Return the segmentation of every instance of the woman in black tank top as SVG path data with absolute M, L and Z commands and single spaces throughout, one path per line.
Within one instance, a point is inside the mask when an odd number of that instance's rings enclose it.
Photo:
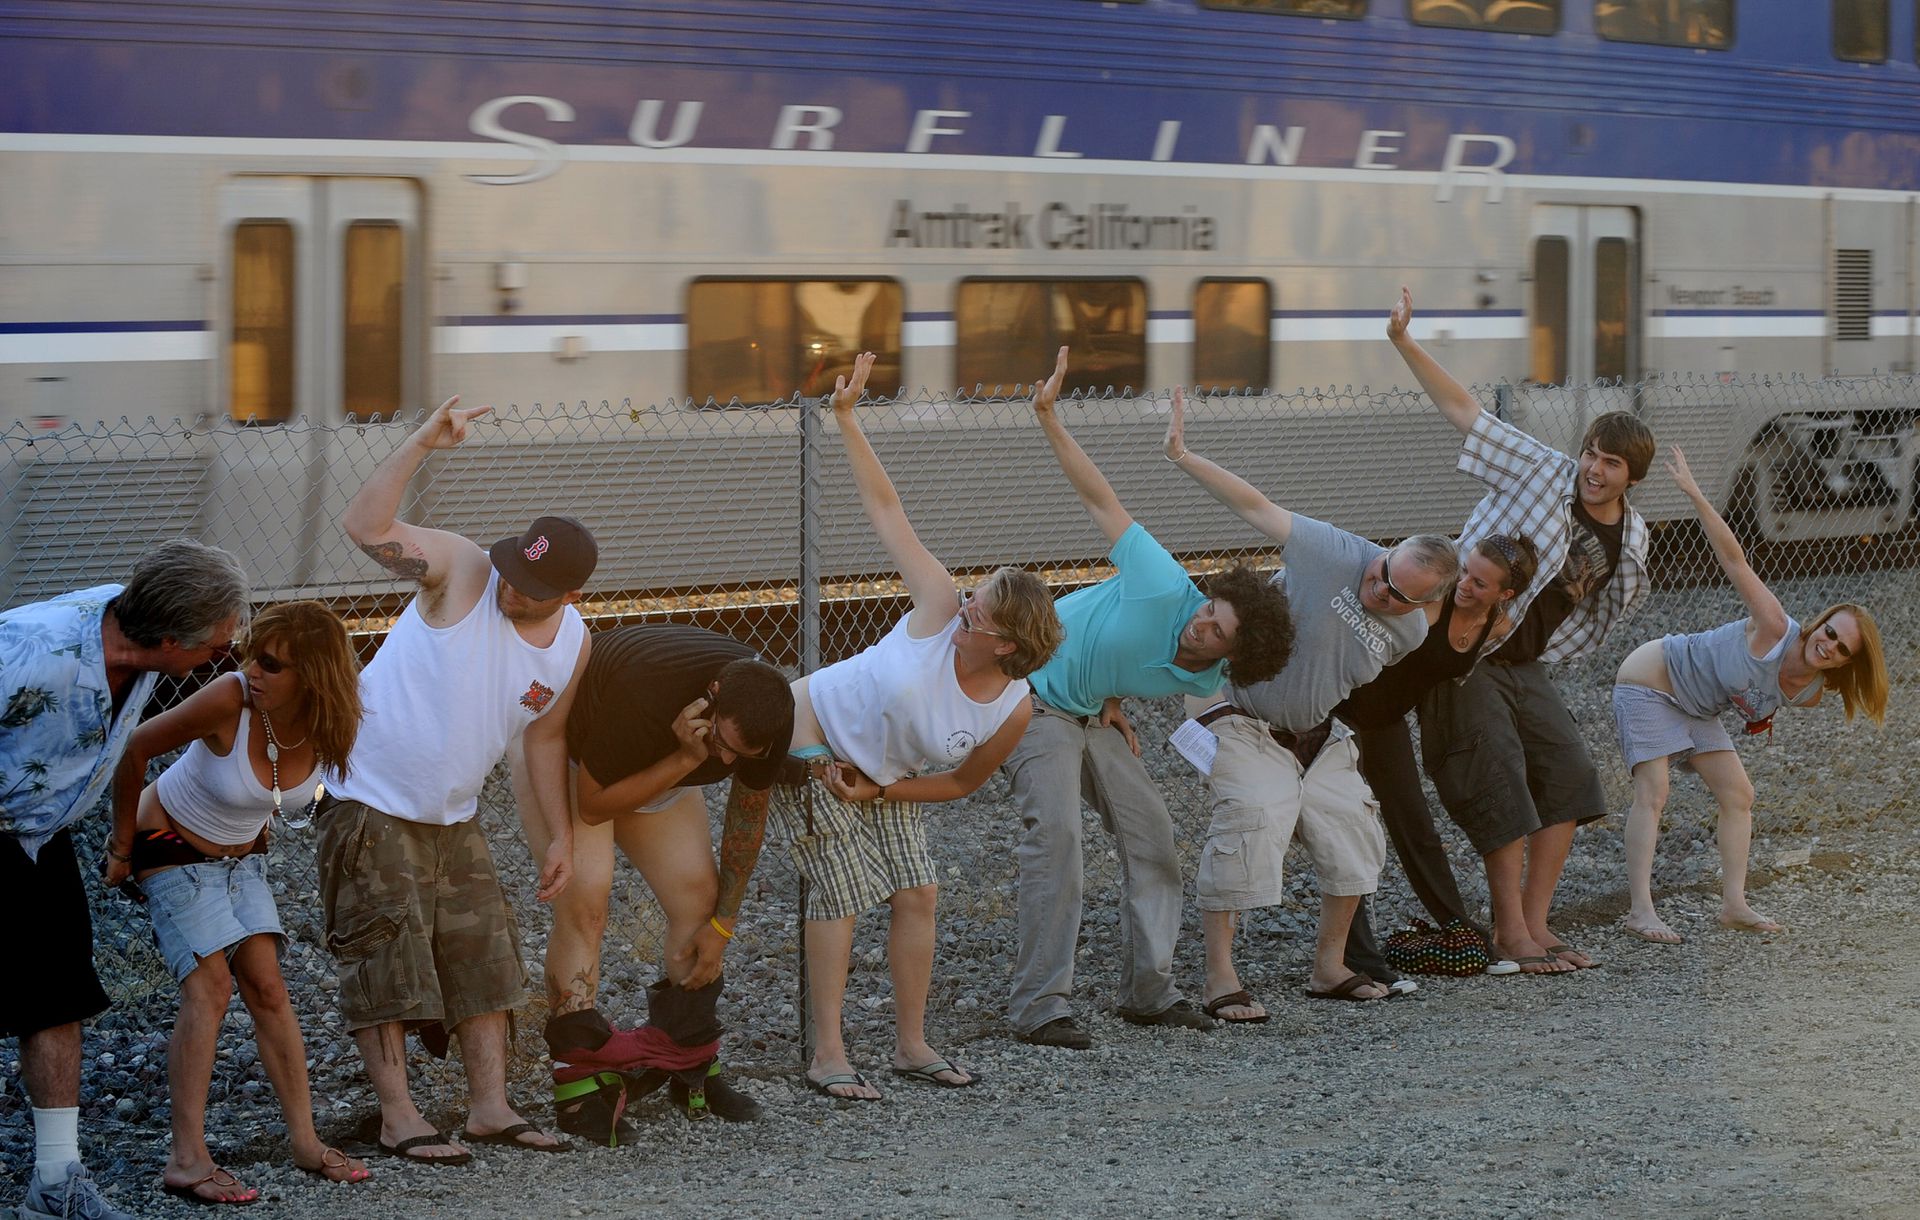
M 1487 934 L 1469 919 L 1426 800 L 1405 717 L 1429 690 L 1443 682 L 1464 679 L 1484 653 L 1507 637 L 1514 626 L 1504 611 L 1520 589 L 1530 586 L 1538 566 L 1537 550 L 1529 540 L 1496 534 L 1480 539 L 1468 552 L 1453 594 L 1428 608 L 1429 632 L 1420 647 L 1355 691 L 1335 709 L 1333 714 L 1355 731 L 1360 770 L 1380 806 L 1383 821 L 1414 892 L 1439 927 L 1458 921 Z M 1347 941 L 1345 965 L 1389 985 L 1399 980 L 1379 953 L 1364 903 L 1356 914 Z

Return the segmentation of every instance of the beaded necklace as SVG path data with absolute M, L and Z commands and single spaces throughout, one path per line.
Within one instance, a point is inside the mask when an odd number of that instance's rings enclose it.
M 263 707 L 258 709 L 266 738 L 265 754 L 269 763 L 272 781 L 273 816 L 292 829 L 304 829 L 311 821 L 308 812 L 304 810 L 297 820 L 285 816 L 282 809 L 283 796 L 278 769 L 278 764 L 283 748 L 290 751 L 303 747 L 311 737 L 311 732 L 298 742 L 282 747 L 278 741 L 270 718 Z

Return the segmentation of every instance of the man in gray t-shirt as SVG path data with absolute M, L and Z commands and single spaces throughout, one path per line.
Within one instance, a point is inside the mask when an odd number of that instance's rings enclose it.
M 1278 507 L 1245 481 L 1185 448 L 1177 391 L 1166 455 L 1222 502 L 1283 547 L 1282 582 L 1292 611 L 1296 639 L 1289 664 L 1274 679 L 1230 690 L 1231 704 L 1202 716 L 1219 740 L 1211 775 L 1211 822 L 1196 885 L 1207 943 L 1207 1011 L 1229 1021 L 1264 1021 L 1265 1010 L 1242 988 L 1232 961 L 1232 939 L 1238 912 L 1283 902 L 1282 862 L 1296 825 L 1314 863 L 1323 896 L 1309 995 L 1361 1001 L 1386 996 L 1386 988 L 1344 966 L 1347 932 L 1362 897 L 1376 889 L 1387 846 L 1348 731 L 1329 720 L 1334 704 L 1422 643 L 1428 626 L 1418 607 L 1444 596 L 1458 569 L 1458 555 L 1448 538 L 1411 537 L 1390 551 L 1327 524 Z

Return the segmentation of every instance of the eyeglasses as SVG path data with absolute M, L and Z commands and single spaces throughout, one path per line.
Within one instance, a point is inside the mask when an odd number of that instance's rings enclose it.
M 975 626 L 974 618 L 976 614 L 974 596 L 970 593 L 962 598 L 959 611 L 962 628 L 973 634 L 990 636 L 996 638 L 1008 638 L 1004 633 Z
M 251 663 L 257 665 L 262 672 L 268 675 L 278 675 L 290 667 L 290 663 L 265 652 L 256 652 L 249 659 Z
M 1852 653 L 1848 646 L 1841 640 L 1831 622 L 1822 625 L 1822 633 L 1834 646 L 1843 659 L 1851 659 Z
M 725 740 L 720 728 L 721 722 L 709 707 L 707 714 L 711 724 L 711 738 L 714 745 L 740 758 L 764 761 L 772 756 L 773 748 L 768 747 L 756 752 L 739 748 Z
M 1437 596 L 1424 599 L 1416 599 L 1399 590 L 1392 582 L 1390 572 L 1391 557 L 1398 552 L 1396 548 L 1385 553 L 1380 560 L 1380 579 L 1389 597 L 1401 603 L 1409 606 L 1426 604 L 1438 600 Z

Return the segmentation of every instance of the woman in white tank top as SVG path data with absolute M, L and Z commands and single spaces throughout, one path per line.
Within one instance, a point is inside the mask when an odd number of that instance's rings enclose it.
M 853 1069 L 843 1040 L 841 1015 L 856 915 L 884 900 L 891 908 L 889 955 L 897 1019 L 892 1071 L 906 1080 L 946 1087 L 970 1086 L 977 1078 L 934 1051 L 925 1039 L 924 1018 L 932 971 L 937 887 L 926 843 L 924 805 L 970 795 L 1007 758 L 1025 730 L 1032 711 L 1024 677 L 1046 662 L 1064 634 L 1044 583 L 1030 573 L 1002 567 L 967 600 L 958 593 L 952 575 L 921 543 L 854 413 L 874 360 L 872 352 L 855 360 L 852 378 L 838 377 L 832 404 L 862 505 L 907 588 L 913 609 L 884 639 L 865 652 L 795 681 L 794 754 L 812 769 L 804 784 L 779 787 L 772 807 L 809 885 L 804 933 L 816 1050 L 806 1075 L 810 1087 L 830 1097 L 874 1101 L 881 1093 Z
M 221 676 L 135 731 L 114 778 L 115 824 L 106 879 L 113 885 L 134 877 L 147 903 L 160 952 L 182 986 L 181 1002 L 168 1052 L 173 1148 L 162 1179 L 165 1192 L 204 1203 L 251 1203 L 259 1194 L 213 1163 L 204 1138 L 206 1100 L 221 1025 L 236 983 L 253 1018 L 260 1059 L 280 1100 L 297 1168 L 334 1182 L 359 1182 L 370 1176 L 364 1165 L 320 1141 L 315 1129 L 303 1040 L 277 960 L 284 938 L 265 873 L 267 821 L 275 813 L 300 823 L 322 773 L 344 771 L 360 722 L 357 664 L 343 624 L 326 606 L 310 601 L 272 606 L 253 619 L 241 672 Z M 188 747 L 154 784 L 144 784 L 149 759 Z

